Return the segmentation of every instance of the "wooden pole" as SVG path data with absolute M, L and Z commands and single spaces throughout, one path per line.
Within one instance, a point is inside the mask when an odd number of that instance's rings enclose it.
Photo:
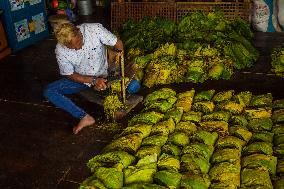
M 125 72 L 124 67 L 125 69 L 124 61 L 124 57 L 123 52 L 121 52 L 120 57 L 121 73 L 122 77 L 121 84 L 121 90 L 122 92 L 123 104 L 127 103 L 126 102 L 126 96 L 125 81 Z

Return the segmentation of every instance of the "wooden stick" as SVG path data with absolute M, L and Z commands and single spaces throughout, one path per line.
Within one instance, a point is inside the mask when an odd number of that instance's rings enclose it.
M 126 102 L 126 96 L 125 81 L 125 72 L 124 67 L 125 69 L 124 61 L 124 57 L 123 53 L 121 53 L 120 58 L 121 72 L 122 78 L 121 82 L 122 80 L 121 87 L 123 102 L 124 105 Z

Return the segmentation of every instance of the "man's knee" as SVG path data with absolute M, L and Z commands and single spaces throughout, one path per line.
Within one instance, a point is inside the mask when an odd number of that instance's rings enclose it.
M 50 99 L 55 93 L 54 89 L 51 88 L 49 84 L 48 86 L 45 87 L 43 91 L 43 95 L 48 99 Z

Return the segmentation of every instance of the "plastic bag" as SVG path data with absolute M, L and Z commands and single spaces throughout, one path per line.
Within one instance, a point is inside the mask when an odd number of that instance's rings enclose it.
M 280 20 L 279 22 L 278 17 L 279 13 L 283 12 L 282 13 L 284 16 L 283 9 L 279 9 L 278 3 L 281 1 L 277 0 L 273 0 L 273 7 L 272 22 L 276 32 L 281 32 L 282 30 L 280 26 Z M 283 1 L 282 2 L 283 4 Z
M 284 1 L 282 0 L 277 0 L 278 14 L 278 20 L 279 24 L 282 28 L 284 31 Z
M 256 31 L 267 32 L 275 32 L 275 29 L 272 23 L 273 2 L 273 0 L 254 0 L 253 3 L 253 9 L 252 22 L 253 26 Z

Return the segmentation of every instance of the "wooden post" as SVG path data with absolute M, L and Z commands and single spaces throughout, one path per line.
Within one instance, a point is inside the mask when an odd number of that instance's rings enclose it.
M 125 72 L 124 67 L 125 69 L 124 60 L 124 56 L 122 51 L 120 55 L 121 73 L 122 77 L 121 84 L 121 90 L 122 92 L 123 104 L 127 103 L 126 102 L 126 96 L 125 81 Z

